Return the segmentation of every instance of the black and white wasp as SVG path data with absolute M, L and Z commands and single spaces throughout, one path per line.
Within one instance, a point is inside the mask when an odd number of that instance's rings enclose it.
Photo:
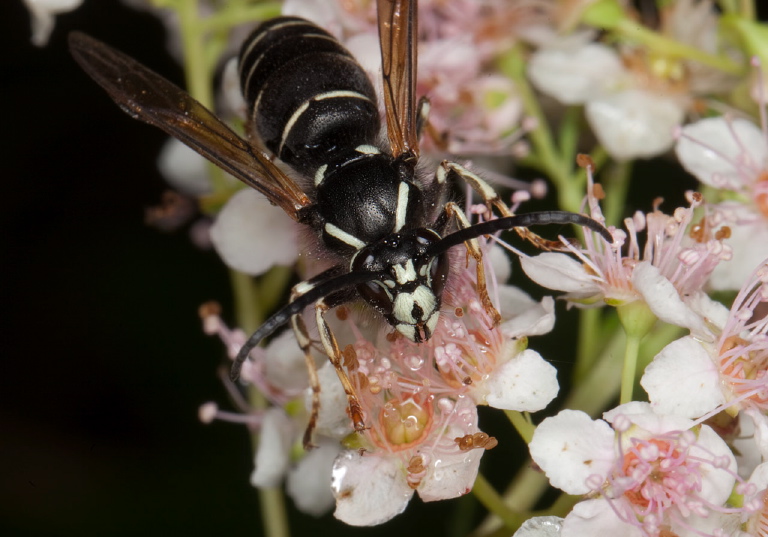
M 283 324 L 290 322 L 307 359 L 314 394 L 312 414 L 304 443 L 308 445 L 319 406 L 319 385 L 310 352 L 312 343 L 300 313 L 313 303 L 320 341 L 335 368 L 348 396 L 350 417 L 357 431 L 364 430 L 364 416 L 353 387 L 344 370 L 340 348 L 323 315 L 331 308 L 353 301 L 364 300 L 399 333 L 417 343 L 430 339 L 440 315 L 442 293 L 449 275 L 448 249 L 463 243 L 477 264 L 478 291 L 486 309 L 499 319 L 485 289 L 482 256 L 477 237 L 514 228 L 525 237 L 526 227 L 538 224 L 578 224 L 599 233 L 609 242 L 613 239 L 605 228 L 587 216 L 561 211 L 513 215 L 488 184 L 458 163 L 444 161 L 433 175 L 418 175 L 420 125 L 424 122 L 426 106 L 416 104 L 417 0 L 378 0 L 378 16 L 388 148 L 378 142 L 381 124 L 373 84 L 351 54 L 333 36 L 307 20 L 282 16 L 259 25 L 243 45 L 239 56 L 241 87 L 249 109 L 248 131 L 255 142 L 246 141 L 184 91 L 124 54 L 80 32 L 69 35 L 69 46 L 76 61 L 130 116 L 163 129 L 262 194 L 298 222 L 312 228 L 327 254 L 338 261 L 332 269 L 293 287 L 290 302 L 275 313 L 248 339 L 234 362 L 231 378 L 236 379 L 251 350 Z M 446 184 L 452 178 L 465 180 L 500 217 L 471 226 L 457 204 L 444 201 Z M 261 145 L 307 180 L 297 183 L 276 166 Z

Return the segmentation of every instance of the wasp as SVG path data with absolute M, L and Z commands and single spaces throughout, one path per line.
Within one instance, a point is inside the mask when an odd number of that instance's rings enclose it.
M 325 318 L 329 309 L 358 300 L 367 303 L 401 335 L 417 343 L 429 340 L 439 320 L 442 294 L 450 274 L 448 250 L 463 243 L 476 263 L 478 293 L 486 309 L 499 318 L 487 293 L 478 237 L 512 229 L 546 247 L 548 242 L 525 229 L 536 224 L 575 224 L 587 227 L 611 242 L 612 237 L 601 224 L 585 216 L 560 210 L 513 215 L 492 188 L 480 177 L 456 162 L 443 161 L 432 174 L 425 173 L 419 158 L 419 134 L 427 118 L 428 100 L 416 100 L 417 0 L 381 0 L 377 2 L 387 143 L 380 143 L 381 122 L 374 86 L 364 70 L 338 40 L 314 24 L 298 17 L 280 17 L 260 24 L 243 44 L 238 58 L 241 88 L 248 106 L 247 141 L 183 90 L 116 49 L 79 32 L 69 35 L 69 47 L 77 63 L 132 117 L 161 128 L 261 194 L 299 223 L 313 229 L 320 246 L 335 263 L 332 268 L 293 287 L 289 303 L 268 318 L 247 341 L 234 361 L 231 376 L 235 381 L 251 350 L 285 323 L 290 323 L 305 354 L 313 390 L 312 412 L 304 440 L 308 447 L 319 408 L 319 383 L 310 350 L 313 343 L 300 313 L 313 304 L 321 344 L 334 366 L 348 398 L 349 415 L 357 432 L 365 429 L 363 411 L 344 369 L 342 351 Z M 454 180 L 466 181 L 499 216 L 472 226 L 456 203 L 446 200 L 447 184 Z M 292 178 L 272 161 L 275 157 L 298 173 L 299 179 Z

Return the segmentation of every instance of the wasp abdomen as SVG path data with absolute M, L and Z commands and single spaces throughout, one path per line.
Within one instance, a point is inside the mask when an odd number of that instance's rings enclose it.
M 346 49 L 330 34 L 304 19 L 282 16 L 260 25 L 244 43 L 240 53 L 240 80 L 253 125 L 266 146 L 282 160 L 298 171 L 312 176 L 320 166 L 349 154 L 358 146 L 373 144 L 378 136 L 380 124 L 375 92 L 365 72 Z

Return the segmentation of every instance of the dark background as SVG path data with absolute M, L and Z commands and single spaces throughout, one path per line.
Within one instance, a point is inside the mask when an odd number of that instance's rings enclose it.
M 196 307 L 213 298 L 230 310 L 227 272 L 215 254 L 194 248 L 184 231 L 167 235 L 143 225 L 144 209 L 157 204 L 166 187 L 155 168 L 156 155 L 166 137 L 158 130 L 130 119 L 77 67 L 65 48 L 65 36 L 75 28 L 100 38 L 179 83 L 183 73 L 166 51 L 163 27 L 156 17 L 130 10 L 115 0 L 87 0 L 79 10 L 59 17 L 48 47 L 37 49 L 30 44 L 29 16 L 20 0 L 3 0 L 0 6 L 0 120 L 3 189 L 0 234 L 3 241 L 0 284 L 3 310 L 0 367 L 0 536 L 60 536 L 260 535 L 261 529 L 256 491 L 247 483 L 252 466 L 250 441 L 244 427 L 220 423 L 204 426 L 196 419 L 199 404 L 212 400 L 225 403 L 227 399 L 215 373 L 224 360 L 219 342 L 202 334 Z M 328 515 L 319 521 L 290 510 L 293 534 L 374 535 L 463 534 L 477 522 L 479 508 L 472 496 L 427 506 L 414 499 L 405 514 L 373 530 L 348 528 Z M 521 442 L 504 425 L 495 428 L 485 412 L 483 429 L 498 437 L 502 444 L 483 458 L 498 486 L 524 459 Z M 647 210 L 666 177 L 655 168 L 636 196 L 636 205 Z

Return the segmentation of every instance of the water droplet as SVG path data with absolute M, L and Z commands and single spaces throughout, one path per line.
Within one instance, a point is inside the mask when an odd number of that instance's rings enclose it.
M 424 362 L 423 357 L 416 355 L 412 355 L 405 358 L 405 363 L 407 367 L 413 371 L 418 371 L 423 366 Z

